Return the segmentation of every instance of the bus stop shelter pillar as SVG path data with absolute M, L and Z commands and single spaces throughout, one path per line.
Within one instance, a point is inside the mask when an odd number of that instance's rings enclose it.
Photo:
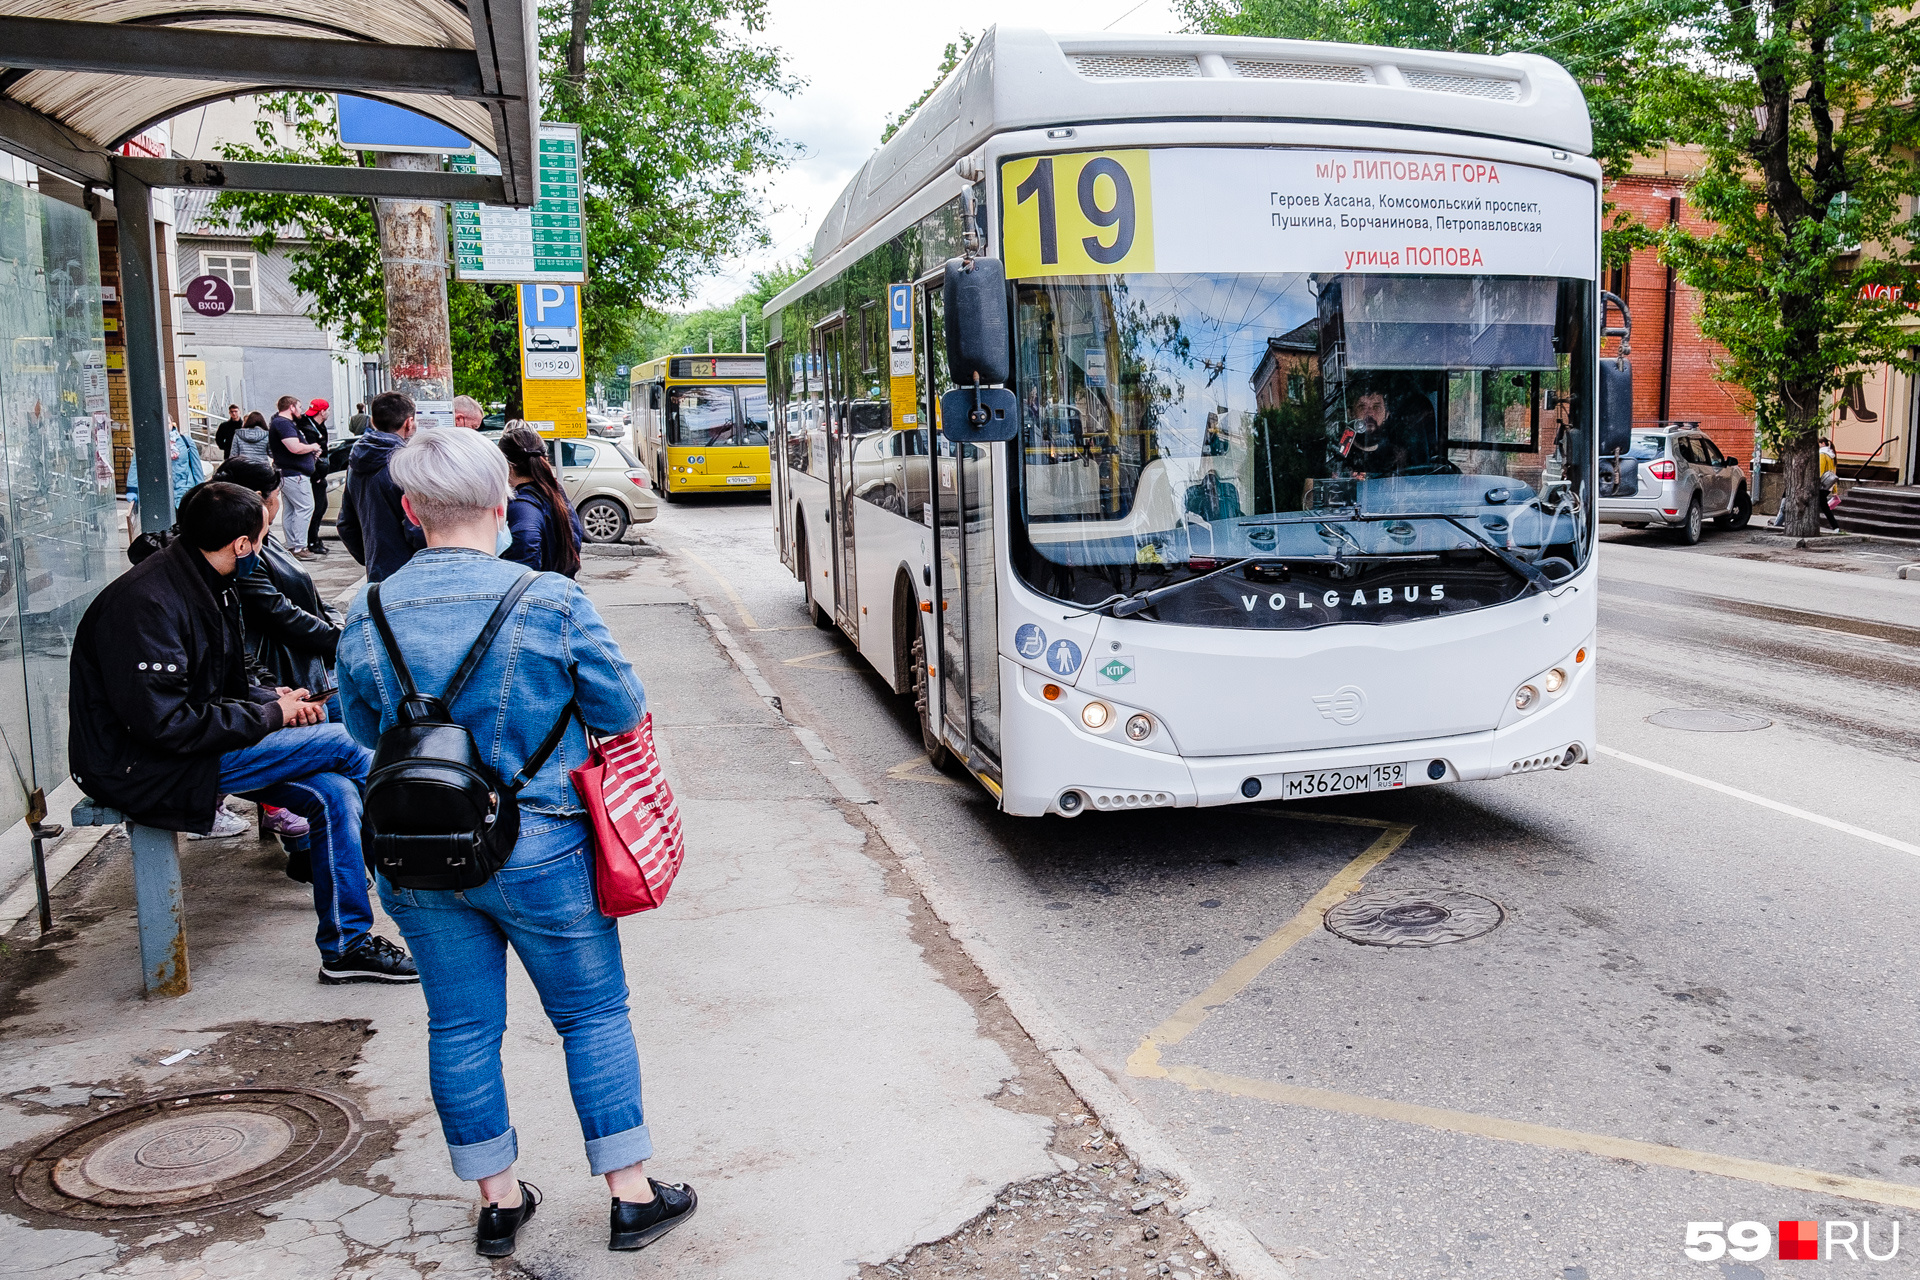
M 159 533 L 173 525 L 175 497 L 172 493 L 166 420 L 165 369 L 160 306 L 163 297 L 171 299 L 171 287 L 162 292 L 156 273 L 157 254 L 151 200 L 152 188 L 117 163 L 113 169 L 122 308 L 125 326 L 125 357 L 134 466 L 138 480 L 141 533 Z

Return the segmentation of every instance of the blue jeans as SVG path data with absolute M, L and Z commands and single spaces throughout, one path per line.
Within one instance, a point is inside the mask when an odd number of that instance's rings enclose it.
M 316 940 L 325 961 L 336 961 L 366 938 L 372 926 L 372 913 L 360 836 L 363 791 L 373 757 L 340 724 L 329 723 L 280 729 L 252 746 L 223 754 L 219 790 L 292 811 L 309 820 L 315 908 L 319 918 Z
M 649 1158 L 654 1153 L 642 1106 L 640 1071 L 616 922 L 599 913 L 593 892 L 589 830 L 582 819 L 523 812 L 521 836 L 506 866 L 477 890 L 403 890 L 378 877 L 381 897 L 416 959 L 429 1015 L 429 1068 L 432 1093 L 456 1176 L 472 1182 L 502 1172 L 518 1157 L 517 1137 L 510 1121 L 500 1050 L 506 1023 L 506 950 L 509 944 L 520 958 L 564 1047 L 571 1093 L 593 1174 L 604 1174 Z

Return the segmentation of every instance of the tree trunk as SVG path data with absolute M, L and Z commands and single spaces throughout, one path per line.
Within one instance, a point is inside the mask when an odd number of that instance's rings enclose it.
M 1820 507 L 1825 501 L 1826 494 L 1819 484 L 1819 443 L 1815 424 L 1809 423 L 1806 430 L 1783 448 L 1781 459 L 1787 490 L 1783 499 L 1784 531 L 1791 536 L 1802 538 L 1816 535 L 1821 525 Z
M 587 27 L 591 11 L 591 0 L 573 0 L 571 15 L 571 29 L 567 57 L 567 76 L 577 84 L 585 80 L 586 68 Z

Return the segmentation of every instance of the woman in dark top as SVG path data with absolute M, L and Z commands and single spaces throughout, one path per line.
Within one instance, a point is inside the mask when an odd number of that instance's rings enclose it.
M 500 557 L 541 571 L 556 572 L 573 579 L 580 569 L 580 547 L 584 534 L 577 514 L 571 507 L 547 457 L 546 443 L 534 430 L 521 422 L 508 425 L 498 444 L 509 465 L 514 491 L 507 508 L 508 527 L 512 540 Z

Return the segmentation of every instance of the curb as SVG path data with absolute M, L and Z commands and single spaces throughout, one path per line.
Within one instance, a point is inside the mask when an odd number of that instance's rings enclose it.
M 869 793 L 837 759 L 815 731 L 789 720 L 774 689 L 719 616 L 696 604 L 702 618 L 755 691 L 773 709 L 842 798 L 860 809 L 876 836 L 890 849 L 933 913 L 991 985 L 1016 1021 L 1108 1132 L 1117 1137 L 1137 1166 L 1166 1174 L 1186 1188 L 1186 1196 L 1171 1206 L 1236 1280 L 1294 1280 L 1289 1271 L 1269 1253 L 1253 1232 L 1227 1211 L 1214 1206 L 1214 1194 L 1133 1101 L 1081 1051 L 1036 995 L 1025 988 L 969 919 L 956 896 L 947 891 L 918 845 L 878 799 Z

